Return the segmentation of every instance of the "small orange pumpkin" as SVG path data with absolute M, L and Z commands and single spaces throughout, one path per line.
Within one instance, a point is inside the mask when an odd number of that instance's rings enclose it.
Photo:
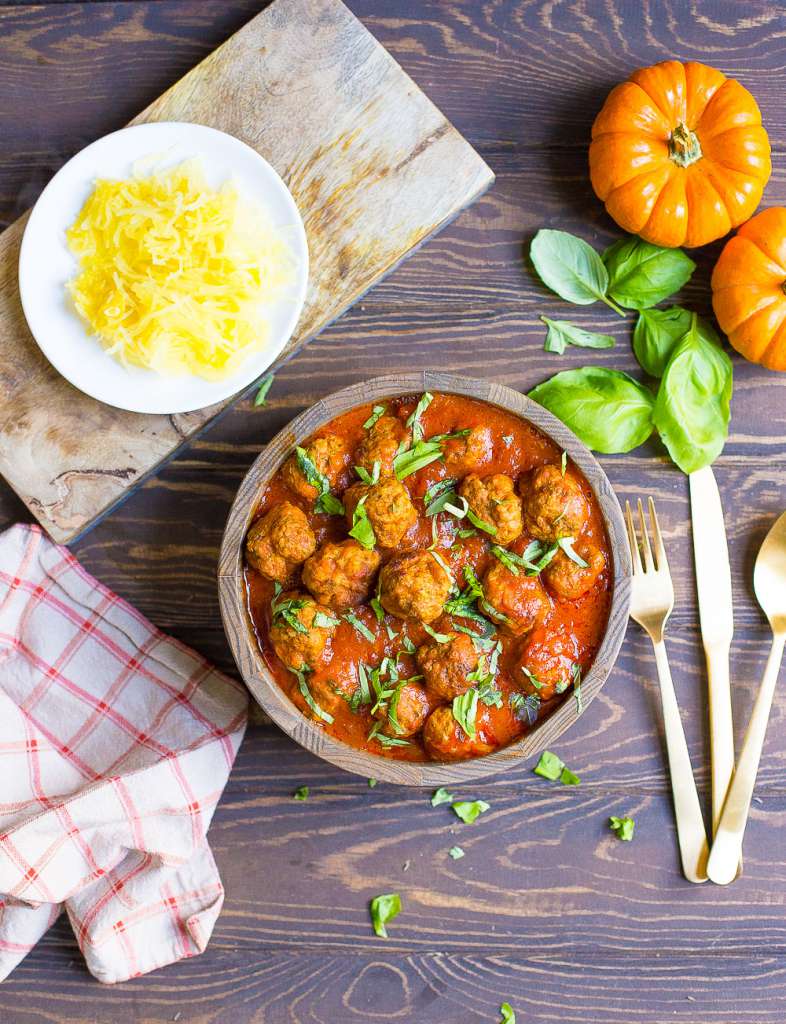
M 749 218 L 758 205 L 771 172 L 770 145 L 755 98 L 741 84 L 713 68 L 697 62 L 666 61 L 637 71 L 611 91 L 594 123 L 589 155 L 592 186 L 611 216 L 625 230 L 655 244 L 668 247 L 703 245 L 720 237 Z
M 762 211 L 742 226 L 726 244 L 714 268 L 711 281 L 713 308 L 719 325 L 735 349 L 748 360 L 774 370 L 786 371 L 786 208 L 774 207 Z

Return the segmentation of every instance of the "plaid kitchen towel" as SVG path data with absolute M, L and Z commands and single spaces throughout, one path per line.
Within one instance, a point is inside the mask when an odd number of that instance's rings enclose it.
M 0 979 L 6 977 L 65 908 L 90 971 L 102 982 L 119 982 L 204 950 L 223 903 L 223 888 L 205 836 L 243 735 L 247 710 L 246 691 L 180 643 L 162 634 L 135 610 L 87 574 L 68 551 L 51 543 L 37 527 L 17 526 L 0 535 Z

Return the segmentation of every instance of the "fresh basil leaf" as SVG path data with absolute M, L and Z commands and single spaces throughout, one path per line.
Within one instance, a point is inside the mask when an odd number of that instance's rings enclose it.
M 366 640 L 371 643 L 375 642 L 376 637 L 371 631 L 358 617 L 354 612 L 349 611 L 342 616 L 355 630 L 360 635 Z
M 566 785 L 580 785 L 580 779 L 576 774 L 566 767 L 563 767 L 560 777 L 561 784 Z
M 676 345 L 690 328 L 691 312 L 677 305 L 664 310 L 654 309 L 641 310 L 633 333 L 633 351 L 642 368 L 653 377 L 660 378 Z
M 320 628 L 331 628 L 339 625 L 339 619 L 320 611 L 317 611 L 314 616 L 313 625 Z
M 581 568 L 588 568 L 588 564 L 575 550 L 573 546 L 574 542 L 574 538 L 570 537 L 562 537 L 558 539 L 557 543 L 568 558 Z
M 372 609 L 378 622 L 383 622 L 385 614 L 378 596 L 374 596 L 369 602 Z M 393 636 L 388 638 L 393 639 Z
M 533 772 L 551 781 L 555 781 L 560 778 L 561 773 L 565 766 L 563 761 L 555 754 L 544 749 L 537 764 L 534 768 Z
M 455 814 L 465 823 L 471 824 L 475 822 L 478 816 L 490 809 L 490 805 L 486 802 L 482 800 L 474 801 L 457 801 L 452 804 L 452 808 Z
M 442 457 L 443 453 L 441 443 L 434 439 L 427 441 L 420 440 L 410 448 L 403 451 L 396 455 L 393 461 L 394 472 L 397 479 L 402 480 L 407 477 Z
M 452 704 L 452 711 L 453 717 L 463 731 L 470 739 L 474 739 L 476 734 L 476 717 L 478 701 L 478 691 L 473 687 L 461 695 L 454 697 Z
M 417 404 L 415 409 L 406 422 L 406 426 L 411 428 L 413 441 L 417 442 L 423 439 L 424 435 L 424 429 L 422 423 L 422 416 L 425 411 L 433 400 L 433 395 L 426 391 L 421 397 Z
M 341 516 L 345 515 L 345 510 L 342 502 L 328 491 L 318 495 L 314 508 L 315 512 L 323 512 L 330 515 Z
M 451 858 L 455 860 L 463 858 L 465 854 L 464 850 L 459 846 L 456 845 L 450 848 L 448 852 Z
M 565 300 L 577 304 L 586 305 L 605 299 L 608 283 L 608 272 L 600 256 L 587 242 L 566 232 L 548 229 L 542 229 L 537 232 L 530 246 L 530 257 L 540 278 L 552 290 Z
M 370 416 L 363 424 L 363 429 L 370 430 L 385 412 L 385 405 L 375 405 Z
M 262 379 L 253 403 L 254 407 L 261 407 L 265 405 L 268 393 L 274 381 L 274 374 L 269 374 Z
M 500 1024 L 516 1024 L 516 1016 L 509 1003 L 505 1002 L 500 1005 L 500 1011 L 501 1017 Z
M 492 536 L 496 535 L 497 531 L 496 526 L 488 523 L 478 517 L 472 510 L 468 508 L 466 515 L 467 518 L 475 527 Z
M 497 545 L 491 545 L 490 552 L 514 575 L 519 576 L 519 566 L 526 566 L 525 560 L 519 555 Z
M 384 723 L 381 721 L 377 721 L 371 730 L 367 738 L 368 741 L 377 740 L 383 747 L 406 746 L 410 745 L 408 740 L 394 737 L 390 737 L 380 731 L 383 727 Z
M 309 793 L 309 787 L 306 785 L 302 785 L 297 788 L 293 794 L 293 799 L 299 801 L 304 801 L 308 799 Z
M 363 483 L 367 486 L 371 486 L 374 482 L 372 477 L 364 467 L 360 466 L 355 466 L 354 471 L 361 481 Z
M 634 835 L 635 825 L 634 819 L 627 817 L 621 817 L 611 816 L 609 819 L 609 826 L 621 841 L 632 841 Z
M 702 330 L 694 313 L 690 329 L 674 350 L 664 373 L 655 403 L 653 420 L 673 461 L 687 474 L 712 463 L 722 451 L 728 432 L 733 373 L 732 362 L 722 348 L 711 339 L 718 336 L 706 324 Z
M 317 716 L 328 724 L 332 724 L 334 720 L 333 716 L 321 708 L 319 704 L 315 701 L 309 689 L 306 679 L 306 673 L 303 671 L 294 671 L 298 681 L 300 691 L 306 703 Z
M 542 689 L 545 684 L 539 680 L 536 677 L 526 665 L 520 665 L 521 669 L 523 673 L 528 679 L 530 682 L 538 691 Z
M 608 295 L 624 308 L 643 309 L 651 307 L 670 296 L 684 285 L 691 277 L 696 265 L 681 249 L 659 247 L 633 235 L 615 243 L 604 252 L 603 261 L 609 274 Z
M 454 488 L 457 481 L 453 478 L 446 478 L 431 485 L 426 491 L 423 499 L 427 516 L 432 516 L 444 509 L 445 504 L 453 501 L 456 497 Z
M 541 698 L 536 694 L 511 693 L 509 700 L 510 706 L 517 718 L 522 721 L 527 720 L 530 725 L 534 725 L 537 720 L 541 705 Z
M 367 512 L 365 504 L 368 495 L 363 495 L 359 501 L 353 512 L 353 523 L 352 528 L 348 531 L 350 536 L 357 540 L 365 549 L 371 550 L 375 547 L 376 541 L 376 537 L 373 526 Z
M 368 781 L 368 788 L 372 788 L 376 787 L 377 783 L 377 779 L 375 778 L 369 778 Z
M 402 903 L 400 895 L 396 893 L 378 895 L 370 901 L 370 914 L 375 934 L 380 937 L 387 938 L 386 925 L 398 916 L 402 908 Z
M 625 373 L 608 368 L 588 366 L 559 373 L 530 391 L 528 397 L 542 405 L 560 419 L 592 449 L 605 454 L 627 452 L 646 441 L 652 432 L 654 399 L 650 391 Z
M 616 341 L 611 336 L 587 331 L 567 321 L 559 320 L 553 320 L 545 316 L 539 318 L 547 325 L 548 330 L 544 346 L 544 351 L 562 355 L 569 345 L 586 348 L 604 349 L 614 347 Z
M 429 636 L 430 636 L 439 644 L 445 644 L 449 642 L 451 638 L 449 634 L 440 633 L 434 630 L 431 626 L 426 623 L 423 623 L 423 628 Z
M 431 799 L 431 806 L 434 807 L 447 803 L 452 803 L 454 799 L 453 795 L 444 787 L 440 787 L 433 792 Z

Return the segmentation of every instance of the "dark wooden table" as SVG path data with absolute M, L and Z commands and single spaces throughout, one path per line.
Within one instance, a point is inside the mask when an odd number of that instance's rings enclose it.
M 209 835 L 228 891 L 226 905 L 205 955 L 108 990 L 88 976 L 66 921 L 60 921 L 0 989 L 0 1019 L 6 1024 L 193 1021 L 226 1024 L 336 1024 L 388 1020 L 409 1024 L 474 1024 L 497 1021 L 499 1003 L 508 998 L 522 1023 L 585 1022 L 780 1024 L 786 1019 L 786 746 L 783 736 L 786 696 L 777 696 L 746 843 L 745 875 L 733 887 L 691 886 L 680 875 L 660 727 L 654 666 L 647 639 L 632 625 L 618 665 L 603 692 L 557 748 L 583 781 L 576 789 L 549 784 L 525 767 L 460 791 L 493 807 L 475 826 L 462 825 L 425 793 L 366 783 L 310 757 L 268 724 L 251 727 Z M 265 441 L 303 407 L 340 386 L 381 372 L 436 366 L 528 388 L 555 370 L 596 360 L 636 372 L 625 325 L 610 311 L 569 309 L 544 292 L 525 265 L 523 250 L 540 225 L 566 228 L 604 245 L 618 234 L 588 185 L 587 144 L 591 122 L 609 88 L 635 68 L 667 57 L 706 60 L 741 80 L 757 95 L 774 145 L 774 171 L 764 203 L 786 203 L 786 16 L 778 3 L 688 0 L 351 0 L 349 4 L 496 170 L 498 184 L 479 203 L 393 274 L 279 373 L 265 410 L 243 403 L 74 548 L 87 567 L 163 627 L 232 670 L 218 615 L 214 572 L 223 522 L 241 477 Z M 8 222 L 29 205 L 58 166 L 84 144 L 119 126 L 259 9 L 259 0 L 60 3 L 33 5 L 0 3 L 0 221 Z M 766 654 L 767 630 L 750 591 L 753 557 L 771 518 L 786 505 L 786 379 L 736 360 L 732 432 L 716 471 L 725 504 L 735 586 L 734 703 L 740 735 Z M 655 494 L 663 517 L 677 593 L 668 646 L 700 789 L 708 803 L 706 696 L 691 560 L 687 482 L 654 443 L 630 455 L 602 460 L 621 497 Z M 611 352 L 551 356 L 542 352 L 542 313 L 610 331 L 620 340 Z M 386 942 L 374 937 L 368 920 L 368 898 L 383 891 L 400 891 L 405 907 Z M 704 249 L 684 302 L 707 313 L 709 273 L 720 246 Z M 618 843 L 605 826 L 609 813 L 631 813 L 638 823 L 634 843 Z M 3 487 L 0 512 L 5 523 L 26 518 L 19 502 Z M 307 804 L 290 799 L 299 784 L 312 787 Z M 467 855 L 454 863 L 446 851 L 458 841 Z

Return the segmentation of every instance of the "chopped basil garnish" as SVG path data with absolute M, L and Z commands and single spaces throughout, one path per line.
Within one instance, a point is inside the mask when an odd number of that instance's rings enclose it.
M 367 495 L 363 495 L 359 501 L 353 512 L 353 523 L 352 527 L 349 531 L 349 535 L 356 539 L 366 550 L 371 550 L 375 547 L 376 541 L 376 537 L 373 526 L 370 520 L 365 506 Z
M 452 803 L 454 799 L 453 795 L 444 787 L 440 787 L 433 792 L 431 799 L 431 806 L 434 807 L 447 803 Z
M 563 450 L 561 458 L 561 473 L 564 478 L 567 468 L 567 452 Z
M 531 683 L 537 690 L 541 690 L 545 684 L 539 680 L 537 678 L 525 665 L 521 665 L 521 670 Z
M 380 937 L 387 938 L 386 925 L 398 916 L 402 908 L 401 896 L 396 893 L 378 895 L 370 901 L 370 914 L 375 934 Z
M 459 846 L 456 845 L 450 848 L 449 853 L 450 857 L 455 860 L 463 858 L 465 854 L 464 850 Z
M 495 544 L 490 548 L 492 554 L 515 576 L 519 576 L 519 567 L 529 568 L 530 564 L 524 557 Z
M 376 638 L 374 634 L 358 617 L 354 612 L 349 611 L 342 616 L 355 630 L 360 635 L 366 640 L 371 643 L 375 642 Z
M 274 374 L 269 374 L 262 379 L 253 403 L 254 407 L 263 407 L 266 403 L 267 395 L 274 381 Z
M 277 581 L 274 585 L 274 597 L 271 603 L 272 620 L 275 624 L 278 619 L 283 619 L 294 631 L 303 635 L 308 634 L 308 629 L 299 619 L 296 612 L 306 607 L 309 602 L 307 598 L 294 598 L 279 600 L 283 588 Z M 318 625 L 315 614 L 314 622 Z
M 339 625 L 340 620 L 319 610 L 315 615 L 313 621 L 314 625 L 321 628 L 331 628 Z
M 430 625 L 423 623 L 423 628 L 429 636 L 430 636 L 439 644 L 445 644 L 449 642 L 452 637 L 448 634 L 440 633 L 434 630 Z
M 572 674 L 574 693 L 576 704 L 576 711 L 579 717 L 584 711 L 581 684 L 582 676 L 581 667 L 578 663 L 574 663 L 572 670 Z
M 536 694 L 524 694 L 516 692 L 510 695 L 509 701 L 512 709 L 517 718 L 522 721 L 526 719 L 530 725 L 534 725 L 537 720 L 541 704 L 541 698 Z
M 479 518 L 470 508 L 466 513 L 467 518 L 475 527 L 492 536 L 496 535 L 497 531 L 497 527 Z
M 588 564 L 575 550 L 573 546 L 575 540 L 571 537 L 562 537 L 557 542 L 560 548 L 562 549 L 569 559 L 582 568 L 587 568 Z
M 354 471 L 361 481 L 367 486 L 372 486 L 379 482 L 381 465 L 379 461 L 375 460 L 372 467 L 372 473 L 369 473 L 363 466 L 354 466 Z
M 405 652 L 409 654 L 414 654 L 416 650 L 416 646 L 409 636 L 405 636 L 402 641 L 402 644 Z
M 297 788 L 293 794 L 293 799 L 299 801 L 304 801 L 308 798 L 309 794 L 309 787 L 306 785 L 302 785 Z
M 383 622 L 385 614 L 380 602 L 379 598 L 376 596 L 370 599 L 370 605 L 379 623 Z M 389 638 L 392 639 L 390 636 L 390 627 L 388 627 Z
M 478 699 L 478 691 L 473 687 L 461 695 L 454 697 L 452 704 L 452 713 L 455 720 L 470 739 L 474 739 L 476 734 L 476 719 Z
M 635 820 L 629 817 L 621 817 L 611 816 L 609 819 L 609 826 L 621 841 L 630 841 L 633 839 L 635 827 Z
M 433 440 L 425 441 L 420 440 L 410 448 L 403 451 L 396 455 L 393 461 L 394 472 L 397 479 L 402 480 L 442 457 L 442 449 L 440 443 Z
M 422 440 L 424 436 L 424 430 L 421 419 L 423 414 L 433 400 L 433 395 L 426 391 L 421 397 L 417 404 L 416 408 L 406 421 L 406 426 L 412 428 L 412 433 L 413 441 L 417 442 Z
M 391 737 L 389 737 L 380 731 L 383 727 L 383 722 L 378 720 L 372 728 L 367 738 L 368 741 L 376 740 L 384 747 L 403 746 L 410 745 L 408 740 Z
M 328 724 L 332 724 L 334 720 L 333 716 L 322 709 L 312 696 L 306 681 L 306 672 L 311 669 L 300 671 L 292 670 L 297 677 L 300 691 L 306 703 L 317 716 Z
M 453 478 L 446 478 L 431 485 L 427 490 L 424 496 L 424 502 L 426 515 L 430 517 L 442 511 L 447 503 L 451 502 L 457 497 L 454 489 L 457 481 Z
M 532 771 L 550 781 L 559 781 L 564 785 L 578 785 L 580 781 L 579 777 L 565 766 L 564 762 L 555 754 L 545 749 L 541 755 L 538 763 Z
M 372 788 L 376 787 L 377 783 L 377 779 L 375 778 L 369 778 L 368 781 L 368 788 Z
M 450 579 L 451 583 L 453 583 L 453 575 L 449 566 L 438 552 L 430 549 L 430 553 L 438 564 Z
M 371 429 L 385 412 L 385 405 L 374 405 L 372 413 L 369 417 L 363 424 L 363 428 L 367 430 Z
M 490 809 L 490 805 L 486 802 L 482 800 L 474 801 L 457 801 L 452 804 L 452 808 L 455 814 L 465 823 L 471 824 L 475 822 L 478 816 Z
M 342 503 L 330 493 L 330 484 L 326 476 L 319 472 L 314 462 L 303 447 L 297 446 L 295 450 L 297 463 L 308 484 L 314 487 L 317 491 L 317 497 L 314 508 L 314 512 L 322 512 L 333 515 L 344 515 L 345 511 Z

